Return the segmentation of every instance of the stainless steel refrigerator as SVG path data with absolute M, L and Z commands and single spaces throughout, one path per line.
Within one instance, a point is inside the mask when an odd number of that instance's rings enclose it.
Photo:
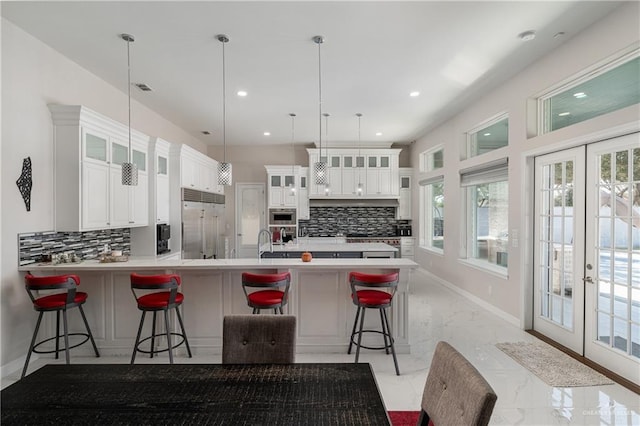
M 222 234 L 225 214 L 224 195 L 208 193 L 189 189 L 182 188 L 182 259 L 218 259 L 224 257 L 223 242 Z

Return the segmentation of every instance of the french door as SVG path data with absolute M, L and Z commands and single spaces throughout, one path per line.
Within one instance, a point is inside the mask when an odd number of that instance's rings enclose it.
M 265 211 L 265 184 L 239 183 L 236 186 L 235 198 L 236 198 L 235 208 L 236 224 L 236 258 L 256 258 L 258 253 L 258 235 L 261 229 L 266 228 Z
M 535 161 L 535 259 L 534 329 L 635 383 L 640 383 L 640 134 L 637 133 L 613 139 L 538 157 Z

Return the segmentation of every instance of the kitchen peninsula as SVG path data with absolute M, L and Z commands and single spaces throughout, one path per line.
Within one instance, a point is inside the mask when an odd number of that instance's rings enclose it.
M 129 273 L 136 272 L 144 274 L 175 273 L 182 277 L 181 290 L 184 294 L 183 317 L 192 350 L 202 354 L 219 354 L 222 346 L 222 323 L 225 315 L 250 313 L 241 284 L 241 272 L 268 273 L 291 271 L 292 281 L 286 313 L 293 314 L 298 318 L 297 337 L 297 352 L 346 353 L 355 313 L 347 278 L 350 271 L 359 271 L 371 273 L 399 272 L 400 280 L 390 317 L 397 353 L 409 353 L 408 316 L 409 274 L 418 266 L 412 260 L 397 258 L 350 259 L 346 258 L 315 258 L 310 262 L 302 262 L 300 258 L 258 259 L 253 258 L 212 260 L 163 260 L 131 257 L 128 262 L 100 263 L 96 259 L 74 264 L 31 264 L 18 269 L 38 275 L 74 273 L 81 277 L 81 290 L 89 294 L 85 311 L 102 354 L 130 356 L 140 315 L 130 290 Z M 81 322 L 72 315 L 70 330 L 81 329 Z M 371 327 L 379 327 L 378 315 L 370 315 Z M 88 348 L 80 347 L 75 350 L 89 354 Z M 46 325 L 53 331 L 55 325 L 52 321 Z

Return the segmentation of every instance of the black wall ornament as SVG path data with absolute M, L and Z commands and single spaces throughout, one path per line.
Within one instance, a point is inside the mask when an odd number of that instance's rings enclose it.
M 30 157 L 26 157 L 23 161 L 22 173 L 16 183 L 21 194 L 23 198 L 27 211 L 30 211 L 31 192 L 32 186 L 32 165 Z

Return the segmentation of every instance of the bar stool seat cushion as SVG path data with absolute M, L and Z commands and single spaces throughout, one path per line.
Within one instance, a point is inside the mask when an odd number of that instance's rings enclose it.
M 160 308 L 165 307 L 169 304 L 170 292 L 168 291 L 166 292 L 158 292 L 140 296 L 137 300 L 139 308 Z M 175 304 L 180 304 L 184 301 L 184 297 L 182 293 L 176 293 Z
M 251 304 L 255 305 L 266 306 L 270 306 L 278 304 L 282 302 L 284 295 L 284 291 L 274 290 L 262 290 L 264 291 L 259 291 L 248 294 L 247 298 Z
M 60 294 L 55 294 L 41 297 L 35 300 L 33 304 L 36 309 L 51 309 L 65 306 L 67 302 L 67 293 L 58 293 Z M 73 304 L 81 304 L 86 302 L 88 295 L 84 292 L 76 292 Z
M 355 293 L 360 304 L 370 306 L 374 306 L 390 304 L 392 300 L 392 294 L 383 291 L 373 290 L 360 290 Z

